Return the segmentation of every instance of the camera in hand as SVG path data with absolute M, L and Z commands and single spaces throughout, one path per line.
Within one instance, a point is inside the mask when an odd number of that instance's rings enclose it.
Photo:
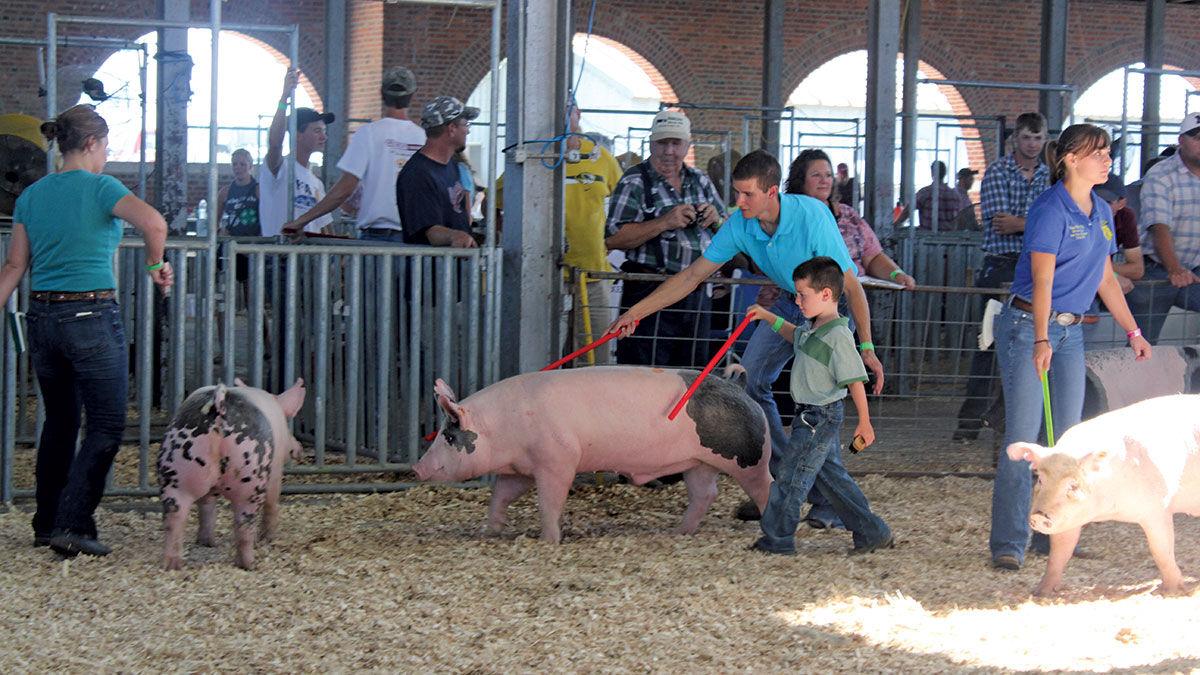
M 706 211 L 710 206 L 706 203 L 702 203 L 695 206 L 695 216 L 688 222 L 687 227 L 694 227 L 699 225 L 703 222 Z

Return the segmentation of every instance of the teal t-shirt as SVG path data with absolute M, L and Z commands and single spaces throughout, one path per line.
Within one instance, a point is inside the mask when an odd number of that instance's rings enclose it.
M 47 175 L 24 190 L 16 201 L 13 219 L 25 227 L 30 243 L 31 288 L 35 291 L 53 291 L 76 292 L 115 288 L 116 283 L 113 271 L 113 259 L 122 235 L 122 227 L 112 211 L 118 201 L 131 192 L 115 177 L 79 170 Z
M 713 237 L 703 256 L 711 262 L 723 265 L 740 252 L 747 254 L 763 272 L 781 288 L 794 293 L 793 271 L 798 265 L 814 257 L 827 256 L 837 261 L 843 271 L 857 272 L 833 215 L 827 204 L 805 195 L 780 194 L 780 219 L 774 235 L 767 236 L 757 218 L 747 219 L 739 208 L 730 216 Z

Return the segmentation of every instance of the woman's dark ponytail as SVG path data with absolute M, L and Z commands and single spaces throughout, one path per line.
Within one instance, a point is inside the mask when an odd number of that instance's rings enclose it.
M 100 139 L 108 136 L 109 130 L 107 123 L 90 104 L 80 104 L 63 111 L 56 119 L 41 123 L 39 130 L 46 139 L 57 144 L 59 152 L 63 154 L 78 150 L 82 150 L 90 139 Z

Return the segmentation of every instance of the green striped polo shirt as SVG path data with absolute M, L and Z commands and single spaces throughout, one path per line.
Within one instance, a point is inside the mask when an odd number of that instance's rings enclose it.
M 866 382 L 867 375 L 846 318 L 839 317 L 814 329 L 802 332 L 797 330 L 794 337 L 794 350 L 795 358 L 792 368 L 790 389 L 793 399 L 798 403 L 814 405 L 825 405 L 844 398 L 847 394 L 847 386 L 854 382 Z

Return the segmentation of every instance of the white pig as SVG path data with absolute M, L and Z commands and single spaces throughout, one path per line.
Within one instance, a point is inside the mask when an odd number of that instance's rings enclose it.
M 1182 574 L 1175 560 L 1173 513 L 1200 515 L 1200 395 L 1174 395 L 1149 399 L 1102 415 L 1069 429 L 1052 449 L 1029 443 L 1013 443 L 1007 448 L 1008 456 L 1015 461 L 1028 460 L 1037 474 L 1032 500 L 1030 526 L 1035 530 L 1050 535 L 1050 552 L 1046 572 L 1033 593 L 1038 596 L 1058 591 L 1084 524 L 1099 521 L 1136 522 L 1145 532 L 1152 555 L 1162 577 L 1161 593 L 1176 593 L 1183 589 Z

